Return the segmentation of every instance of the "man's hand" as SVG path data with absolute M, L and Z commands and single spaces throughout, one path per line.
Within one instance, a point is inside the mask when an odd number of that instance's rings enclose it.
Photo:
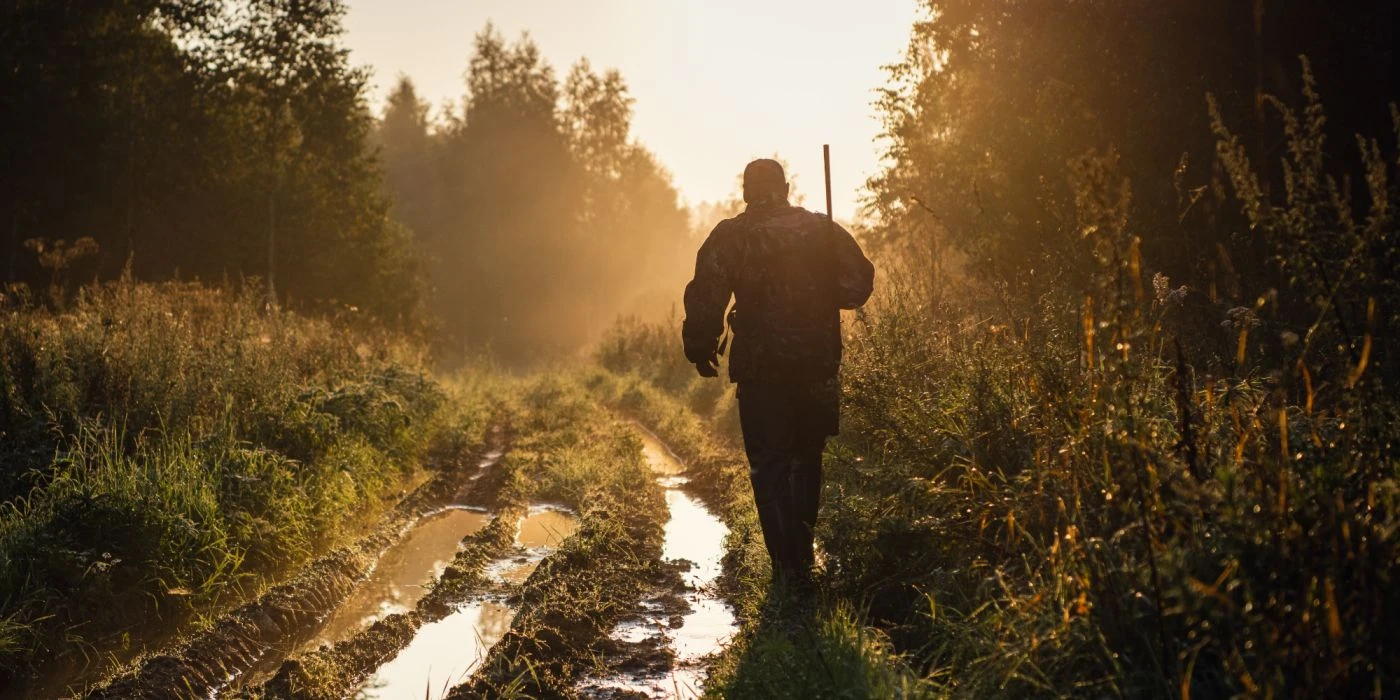
M 716 354 L 712 353 L 710 355 L 695 363 L 698 374 L 702 377 L 709 378 L 713 378 L 718 377 L 719 365 L 719 361 Z

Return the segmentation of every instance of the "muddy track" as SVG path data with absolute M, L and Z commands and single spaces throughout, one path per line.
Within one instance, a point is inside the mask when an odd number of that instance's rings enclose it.
M 287 652 L 332 609 L 336 608 L 371 571 L 380 553 L 402 537 L 409 525 L 429 511 L 443 507 L 500 457 L 509 440 L 508 430 L 499 427 L 489 432 L 487 444 L 470 458 L 457 458 L 445 463 L 433 477 L 399 502 L 372 532 L 352 544 L 321 556 L 290 581 L 277 585 L 255 600 L 226 614 L 210 628 L 195 635 L 173 651 L 148 657 L 136 668 L 119 675 L 108 684 L 87 694 L 93 700 L 141 698 L 155 700 L 208 697 L 271 654 Z
M 424 697 L 424 690 L 449 691 L 442 679 L 443 666 L 474 671 L 448 697 L 695 697 L 703 681 L 706 661 L 735 631 L 735 614 L 720 594 L 742 566 L 726 553 L 726 511 L 704 502 L 725 502 L 725 476 L 705 472 L 730 455 L 706 454 L 687 468 L 644 424 L 626 425 L 603 410 L 577 423 L 526 430 L 509 459 L 500 460 L 506 441 L 504 431 L 493 432 L 488 459 L 447 468 L 400 503 L 371 534 L 316 561 L 293 580 L 229 614 L 175 652 L 150 658 L 90 698 L 233 698 L 329 700 L 357 695 Z M 528 502 L 551 493 L 565 493 L 565 511 L 579 513 L 572 536 L 556 532 L 551 544 L 526 544 L 523 526 L 560 507 Z M 549 482 L 549 464 L 576 464 L 561 473 L 576 481 Z M 550 491 L 539 483 L 583 483 L 579 492 Z M 417 592 L 406 598 L 392 586 L 405 584 Z M 432 675 L 441 688 L 425 688 Z
M 597 647 L 598 663 L 578 682 L 578 694 L 592 698 L 627 698 L 650 697 L 649 688 L 652 682 L 673 677 L 678 661 L 678 651 L 663 630 L 679 628 L 685 624 L 685 617 L 694 611 L 685 599 L 686 585 L 683 574 L 690 568 L 689 562 L 670 562 L 662 561 L 637 603 L 620 617 L 608 636 L 599 641 Z
M 525 586 L 511 631 L 493 647 L 481 669 L 467 682 L 452 691 L 450 698 L 510 696 L 632 698 L 697 696 L 705 674 L 704 661 L 735 632 L 734 614 L 717 595 L 726 528 L 684 489 L 688 482 L 681 462 L 645 428 L 634 423 L 629 430 L 641 438 L 643 463 L 634 482 L 616 493 L 598 493 L 584 513 L 584 526 L 574 541 L 540 567 Z
M 521 570 L 514 526 L 527 512 L 518 502 L 527 490 L 517 488 L 535 464 L 528 458 L 506 462 L 475 483 L 468 499 L 499 513 L 488 527 L 466 538 L 453 561 L 411 611 L 386 616 L 342 642 L 300 654 L 284 664 L 268 683 L 245 694 L 257 698 L 345 698 L 357 693 L 422 696 L 437 690 L 423 666 L 424 658 L 437 658 L 436 677 L 445 664 L 471 664 L 474 649 L 486 651 L 475 673 L 451 694 L 455 697 L 492 697 L 522 691 L 529 695 L 552 697 L 576 695 L 579 679 L 596 674 L 600 659 L 620 673 L 663 673 L 672 668 L 674 653 L 665 639 L 646 640 L 650 644 L 631 645 L 612 639 L 616 627 L 640 621 L 631 611 L 650 609 L 661 599 L 676 627 L 691 610 L 684 599 L 686 562 L 662 562 L 667 500 L 653 472 L 633 452 L 618 470 L 625 478 L 608 481 L 610 487 L 595 487 L 575 505 L 583 509 L 579 530 L 541 560 L 521 583 L 512 585 L 507 569 Z M 503 637 L 471 641 L 472 628 L 481 630 L 483 606 L 494 606 L 509 621 Z M 597 435 L 602 441 L 617 440 L 626 454 L 630 431 L 608 420 L 615 428 Z M 430 629 L 457 620 L 465 623 Z M 371 678 L 390 687 L 378 688 Z
M 379 668 L 410 644 L 423 625 L 442 619 L 458 604 L 490 585 L 486 572 L 487 565 L 511 552 L 516 525 L 524 514 L 523 508 L 508 505 L 493 519 L 490 525 L 464 540 L 463 546 L 431 591 L 409 612 L 388 615 L 350 638 L 284 662 L 273 677 L 255 692 L 234 694 L 265 698 L 343 698 L 351 695 Z
M 568 549 L 555 550 L 549 545 L 528 546 L 523 530 L 531 519 L 554 509 L 528 508 L 521 463 L 510 458 L 472 481 L 469 488 L 458 493 L 453 504 L 479 508 L 496 514 L 488 525 L 463 539 L 454 556 L 411 610 L 387 615 L 348 638 L 298 653 L 281 665 L 272 678 L 257 688 L 245 688 L 229 696 L 269 699 L 324 699 L 350 697 L 376 679 L 386 682 L 428 683 L 427 673 L 415 677 L 412 667 L 425 650 L 420 646 L 424 642 L 459 663 L 472 661 L 472 631 L 457 628 L 459 633 L 450 644 L 433 645 L 429 626 L 449 622 L 489 603 L 509 612 L 524 597 L 520 593 L 541 577 L 548 578 Z M 527 572 L 525 581 L 513 584 L 511 572 Z M 482 648 L 489 647 L 489 641 L 478 638 L 474 641 Z M 395 664 L 408 663 L 407 676 Z
M 718 516 L 730 530 L 725 547 L 722 575 L 718 583 L 721 595 L 733 604 L 744 596 L 742 580 L 761 579 L 767 575 L 766 554 L 753 505 L 746 457 L 739 446 L 722 439 L 699 416 L 680 408 L 654 388 L 628 387 L 623 377 L 606 372 L 596 379 L 594 391 L 600 402 L 641 426 L 663 444 L 685 467 L 686 491 L 696 496 L 710 512 Z M 753 611 L 737 604 L 736 610 L 746 623 Z
M 545 560 L 524 584 L 511 630 L 493 647 L 479 671 L 449 694 L 453 698 L 497 697 L 515 689 L 531 696 L 557 697 L 570 695 L 574 684 L 594 663 L 598 647 L 626 611 L 633 608 L 649 582 L 657 578 L 662 536 L 660 522 L 664 506 L 656 492 L 619 499 L 624 494 L 600 494 L 583 513 L 581 529 L 560 551 Z
M 633 423 L 643 442 L 643 454 L 666 498 L 667 511 L 661 560 L 649 590 L 621 620 L 598 648 L 603 660 L 578 686 L 579 694 L 595 698 L 691 698 L 700 696 L 709 655 L 718 651 L 736 633 L 736 618 L 730 605 L 718 596 L 725 554 L 723 543 L 729 531 L 710 509 L 704 507 L 691 488 L 685 464 L 643 424 Z

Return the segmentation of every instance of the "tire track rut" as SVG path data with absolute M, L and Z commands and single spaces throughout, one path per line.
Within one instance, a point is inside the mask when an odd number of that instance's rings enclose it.
M 254 601 L 232 610 L 207 630 L 196 634 L 172 651 L 152 655 L 84 696 L 93 700 L 143 699 L 158 700 L 211 696 L 271 655 L 286 654 L 302 640 L 368 576 L 382 552 L 405 535 L 410 526 L 425 513 L 447 504 L 470 479 L 487 471 L 500 459 L 509 440 L 506 429 L 498 427 L 490 431 L 487 444 L 474 459 L 456 459 L 398 503 L 369 535 L 320 557 L 288 581 L 273 587 Z

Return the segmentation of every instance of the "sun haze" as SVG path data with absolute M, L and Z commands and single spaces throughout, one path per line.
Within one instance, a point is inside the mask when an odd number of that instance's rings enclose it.
M 870 104 L 886 77 L 881 67 L 899 58 L 918 10 L 913 0 L 870 0 L 860 3 L 789 0 L 708 0 L 704 2 L 657 2 L 653 0 L 598 0 L 585 3 L 561 0 L 353 0 L 345 23 L 352 62 L 373 68 L 371 98 L 377 111 L 400 72 L 414 79 L 421 95 L 435 106 L 460 100 L 465 90 L 462 75 L 472 51 L 472 38 L 490 21 L 509 39 L 528 31 L 561 78 L 572 64 L 585 56 L 596 69 L 616 68 L 623 74 L 635 99 L 634 133 L 672 172 L 676 186 L 690 203 L 720 200 L 736 191 L 736 177 L 748 160 L 777 154 L 790 164 L 794 187 L 809 208 L 822 209 L 821 144 L 832 144 L 834 209 L 837 218 L 850 219 L 856 214 L 861 187 L 879 163 L 878 124 Z

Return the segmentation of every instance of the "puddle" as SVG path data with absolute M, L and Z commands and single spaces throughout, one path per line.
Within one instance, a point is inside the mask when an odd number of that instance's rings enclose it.
M 421 518 L 400 541 L 385 551 L 368 579 L 358 586 L 348 599 L 330 615 L 322 629 L 309 646 L 313 648 L 345 640 L 387 615 L 410 612 L 427 591 L 426 584 L 437 579 L 457 552 L 463 538 L 480 530 L 489 522 L 490 516 L 484 513 L 455 508 L 450 508 Z
M 487 576 L 492 580 L 502 583 L 517 585 L 523 584 L 534 571 L 542 560 L 544 556 L 530 554 L 496 562 L 487 567 Z
M 698 698 L 702 693 L 704 670 L 700 662 L 707 656 L 719 650 L 738 629 L 734 613 L 713 591 L 715 582 L 722 573 L 723 543 L 728 528 L 695 498 L 681 489 L 687 484 L 681 461 L 651 433 L 638 424 L 637 429 L 642 438 L 644 456 L 664 491 L 670 517 L 664 528 L 663 559 L 687 562 L 690 567 L 681 574 L 685 589 L 681 596 L 690 609 L 673 628 L 664 605 L 654 600 L 643 600 L 640 606 L 641 619 L 622 622 L 609 635 L 621 643 L 638 644 L 657 637 L 675 652 L 674 666 L 668 671 L 636 674 L 621 674 L 592 681 L 584 688 L 585 692 L 600 691 L 660 698 Z
M 666 523 L 662 557 L 666 559 L 691 561 L 691 568 L 682 575 L 688 587 L 695 588 L 702 587 L 719 577 L 722 572 L 723 540 L 728 533 L 727 527 L 706 509 L 698 500 L 677 488 L 669 488 L 665 495 L 671 519 Z
M 484 598 L 465 604 L 443 619 L 422 626 L 409 644 L 391 661 L 380 667 L 356 697 L 367 700 L 417 700 L 441 698 L 470 675 L 496 642 L 507 632 L 516 610 L 495 598 Z M 545 504 L 531 507 L 519 525 L 516 541 L 520 549 L 515 555 L 494 562 L 487 567 L 488 576 L 502 583 L 521 584 L 530 576 L 542 560 L 578 529 L 578 518 L 564 507 Z
M 639 424 L 632 425 L 637 431 L 642 440 L 643 446 L 642 452 L 644 458 L 653 472 L 658 475 L 673 476 L 682 474 L 686 469 L 680 459 L 649 430 Z
M 514 616 L 514 610 L 497 601 L 477 601 L 464 606 L 445 618 L 421 627 L 411 643 L 391 661 L 380 668 L 356 697 L 371 700 L 436 700 L 445 696 L 450 689 L 465 680 L 486 655 L 490 648 L 506 633 Z
M 516 543 L 521 549 L 515 556 L 497 561 L 488 566 L 487 573 L 490 578 L 499 582 L 516 585 L 523 584 L 546 556 L 555 550 L 566 539 L 577 531 L 579 524 L 577 517 L 562 506 L 548 505 L 532 506 L 521 522 L 517 531 Z
M 517 536 L 517 544 L 528 549 L 556 548 L 578 529 L 578 518 L 563 507 L 547 505 L 531 507 L 526 517 L 521 521 Z
M 500 601 L 485 599 L 464 604 L 444 618 L 421 626 L 412 640 L 394 659 L 380 667 L 355 697 L 367 700 L 435 700 L 445 697 L 451 688 L 465 680 L 486 655 L 490 648 L 508 631 L 516 611 Z M 577 528 L 576 522 L 567 513 L 541 508 L 532 510 L 522 522 L 518 541 L 524 543 L 527 530 L 531 542 L 541 541 L 540 547 L 555 546 Z M 411 608 L 426 591 L 422 584 L 439 577 L 456 549 L 455 545 L 444 560 L 433 563 L 431 575 L 407 590 L 407 596 L 390 600 L 382 595 L 374 608 L 361 607 L 362 625 L 384 615 Z M 512 559 L 494 563 L 488 569 L 503 581 L 518 575 L 522 581 L 535 569 L 542 554 L 537 559 L 531 551 L 520 561 Z M 495 463 L 503 453 L 494 450 L 482 459 L 481 468 Z M 480 521 L 471 532 L 481 529 L 490 519 L 488 514 L 456 510 L 476 516 Z M 484 471 L 480 470 L 463 487 L 459 497 L 466 493 Z M 346 606 L 339 614 L 353 615 Z

